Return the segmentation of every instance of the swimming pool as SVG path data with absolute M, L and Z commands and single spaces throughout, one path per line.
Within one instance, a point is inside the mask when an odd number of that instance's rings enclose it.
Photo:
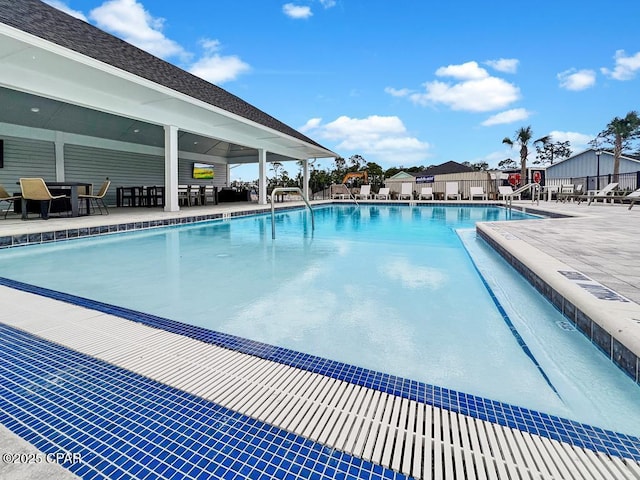
M 482 276 L 476 270 L 455 229 L 472 227 L 475 221 L 526 218 L 499 208 L 366 206 L 360 208 L 335 206 L 316 210 L 316 231 L 312 233 L 305 211 L 288 211 L 277 215 L 277 240 L 272 242 L 269 216 L 257 216 L 192 226 L 31 247 L 1 252 L 0 261 L 2 276 L 170 318 L 316 355 L 574 419 L 611 429 L 636 434 L 640 429 L 636 406 L 639 393 L 637 386 L 595 350 L 581 334 L 567 327 L 563 317 L 554 309 L 469 232 L 460 233 Z M 507 311 L 519 334 L 515 336 L 504 319 L 499 305 Z M 570 370 L 559 367 L 567 357 L 576 361 Z M 531 320 L 519 312 L 534 312 Z

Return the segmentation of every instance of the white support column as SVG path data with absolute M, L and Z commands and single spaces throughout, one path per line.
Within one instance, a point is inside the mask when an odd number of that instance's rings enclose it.
M 302 189 L 304 198 L 306 198 L 308 202 L 310 200 L 309 195 L 309 159 L 304 159 L 303 162 L 303 185 Z
M 65 166 L 64 151 L 65 137 L 64 133 L 60 132 L 56 132 L 55 135 L 54 147 L 55 149 L 55 161 L 56 181 L 61 182 L 65 181 Z
M 226 166 L 226 183 L 225 181 L 226 186 L 231 186 L 231 167 L 229 163 L 227 163 Z
M 178 192 L 178 127 L 171 125 L 164 125 L 165 137 L 165 202 L 164 211 L 171 212 L 179 211 Z
M 266 162 L 266 150 L 262 149 L 258 149 L 259 178 L 259 195 L 258 204 L 263 205 L 267 204 L 267 194 L 266 173 L 267 169 Z

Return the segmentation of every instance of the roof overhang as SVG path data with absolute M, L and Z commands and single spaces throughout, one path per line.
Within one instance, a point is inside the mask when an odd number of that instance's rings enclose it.
M 38 96 L 156 126 L 173 125 L 181 131 L 253 150 L 263 149 L 282 159 L 296 160 L 335 157 L 335 153 L 329 150 L 282 133 L 210 104 L 171 89 L 4 24 L 0 24 L 0 86 Z M 255 155 L 245 154 L 238 155 L 238 163 L 258 160 Z M 58 122 L 64 122 L 65 118 L 59 118 Z

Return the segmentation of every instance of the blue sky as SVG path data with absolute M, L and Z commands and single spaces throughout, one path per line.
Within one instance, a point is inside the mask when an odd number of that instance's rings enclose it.
M 519 158 L 518 152 L 501 143 L 504 136 L 513 137 L 518 128 L 531 125 L 535 139 L 550 134 L 554 141 L 569 140 L 576 154 L 615 117 L 640 108 L 640 36 L 638 32 L 640 1 L 625 0 L 609 6 L 600 2 L 566 0 L 554 1 L 541 0 L 528 4 L 498 0 L 487 2 L 464 0 L 437 3 L 420 0 L 215 0 L 205 1 L 133 0 L 46 0 L 53 5 L 216 84 L 302 132 L 345 158 L 358 154 L 387 168 L 394 166 L 432 165 L 450 161 L 488 162 L 491 167 L 507 157 Z M 257 167 L 245 166 L 233 170 L 232 178 L 257 179 Z M 296 164 L 284 165 L 292 176 L 298 171 Z

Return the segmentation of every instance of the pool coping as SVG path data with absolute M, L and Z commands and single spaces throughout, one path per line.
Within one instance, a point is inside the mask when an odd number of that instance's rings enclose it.
M 626 298 L 580 272 L 523 241 L 515 234 L 502 229 L 501 222 L 481 222 L 476 224 L 476 233 L 511 265 L 541 294 L 551 302 L 566 318 L 610 359 L 640 386 L 640 305 Z

